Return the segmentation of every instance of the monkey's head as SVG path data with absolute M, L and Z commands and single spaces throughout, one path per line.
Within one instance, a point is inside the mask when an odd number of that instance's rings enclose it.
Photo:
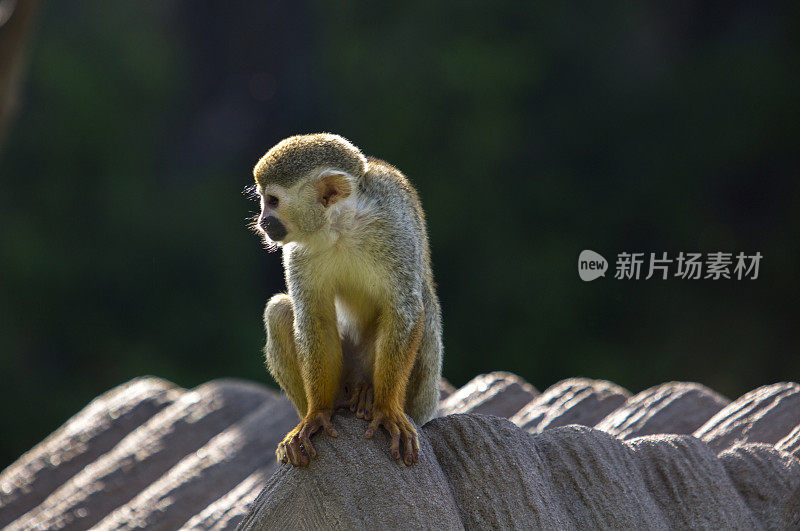
M 259 160 L 254 169 L 256 190 L 260 197 L 261 211 L 255 228 L 262 233 L 270 244 L 280 245 L 294 241 L 299 242 L 308 241 L 312 236 L 330 225 L 330 212 L 333 206 L 351 196 L 359 180 L 365 174 L 367 162 L 361 151 L 344 138 L 333 134 L 322 133 L 294 136 L 283 140 L 273 147 Z

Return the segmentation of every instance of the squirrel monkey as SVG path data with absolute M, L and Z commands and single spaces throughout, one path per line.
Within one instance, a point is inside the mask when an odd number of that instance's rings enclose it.
M 381 426 L 390 434 L 393 459 L 403 458 L 406 466 L 418 461 L 419 443 L 417 434 L 406 413 L 420 426 L 431 418 L 437 410 L 442 357 L 440 309 L 433 282 L 424 214 L 416 191 L 399 170 L 379 159 L 365 157 L 360 150 L 338 134 L 311 134 L 286 138 L 267 152 L 254 167 L 254 177 L 262 208 L 256 226 L 271 249 L 282 247 L 288 294 L 273 295 L 265 308 L 264 319 L 267 336 L 266 363 L 270 373 L 288 395 L 302 420 L 279 444 L 276 453 L 279 461 L 305 467 L 317 453 L 309 437 L 322 428 L 333 438 L 338 434 L 330 419 L 336 409 L 349 407 L 358 417 L 370 421 L 364 436 L 370 439 Z

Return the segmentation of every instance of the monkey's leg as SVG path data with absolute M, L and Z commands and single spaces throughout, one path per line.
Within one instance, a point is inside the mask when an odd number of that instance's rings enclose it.
M 361 333 L 359 339 L 355 340 L 346 333 L 341 338 L 341 344 L 343 357 L 342 380 L 342 393 L 335 407 L 336 410 L 348 409 L 356 414 L 357 418 L 372 420 L 372 410 L 374 394 L 372 383 L 372 376 L 374 365 L 374 354 L 375 332 L 372 328 Z
M 439 310 L 429 309 L 426 305 L 426 319 L 422 338 L 414 367 L 411 372 L 405 405 L 405 411 L 420 427 L 433 417 L 438 409 L 440 392 L 438 386 L 441 375 L 442 354 L 441 327 L 437 314 Z
M 413 322 L 401 315 L 394 315 L 383 320 L 379 331 L 373 378 L 374 392 L 373 419 L 364 435 L 370 439 L 381 426 L 388 432 L 391 438 L 391 455 L 395 460 L 401 457 L 400 444 L 402 440 L 404 463 L 409 466 L 418 460 L 419 444 L 417 432 L 407 417 L 403 409 L 407 387 L 421 340 L 423 323 L 421 311 Z
M 307 413 L 307 403 L 303 383 L 298 364 L 297 350 L 293 331 L 294 311 L 290 297 L 285 294 L 279 294 L 272 297 L 266 307 L 264 314 L 264 321 L 267 334 L 267 342 L 264 350 L 267 368 L 274 379 L 286 393 L 301 418 Z

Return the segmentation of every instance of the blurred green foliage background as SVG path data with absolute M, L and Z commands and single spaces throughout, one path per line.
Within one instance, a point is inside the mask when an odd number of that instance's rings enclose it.
M 425 206 L 445 327 L 444 375 L 459 386 L 481 371 L 511 370 L 542 389 L 562 378 L 581 375 L 612 380 L 635 392 L 668 380 L 698 380 L 732 398 L 763 384 L 800 378 L 798 311 L 800 260 L 800 4 L 677 2 L 598 3 L 460 2 L 112 2 L 88 1 L 43 3 L 31 44 L 22 104 L 0 158 L 0 465 L 8 464 L 100 393 L 137 375 L 154 374 L 188 387 L 226 375 L 269 382 L 263 363 L 261 314 L 267 298 L 284 287 L 279 253 L 266 254 L 245 221 L 258 208 L 241 193 L 259 156 L 281 138 L 301 132 L 332 131 L 401 168 L 418 188 Z M 614 257 L 620 252 L 759 251 L 765 256 L 755 281 L 614 280 Z M 577 278 L 577 255 L 583 248 L 598 251 L 612 262 L 608 277 L 587 284 Z

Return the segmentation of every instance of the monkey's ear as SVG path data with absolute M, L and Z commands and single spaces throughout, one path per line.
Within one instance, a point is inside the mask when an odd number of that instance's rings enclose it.
M 317 181 L 317 194 L 318 200 L 325 208 L 348 197 L 351 193 L 351 185 L 350 180 L 346 174 L 339 172 L 330 171 L 322 174 Z

